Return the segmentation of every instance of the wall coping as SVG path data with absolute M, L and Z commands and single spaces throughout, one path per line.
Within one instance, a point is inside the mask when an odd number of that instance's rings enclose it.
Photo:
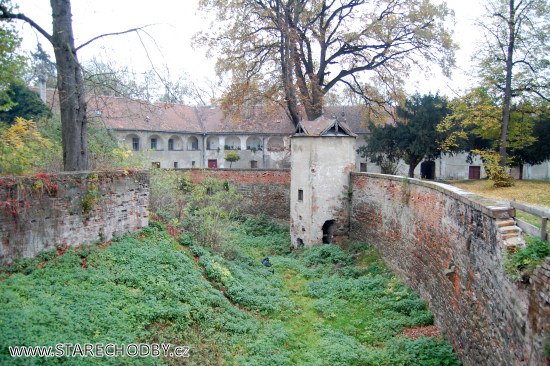
M 1 180 L 9 180 L 40 179 L 39 174 L 44 174 L 49 177 L 56 179 L 61 179 L 67 177 L 85 177 L 90 175 L 95 174 L 103 176 L 119 174 L 123 174 L 127 171 L 129 176 L 134 174 L 146 176 L 150 174 L 148 169 L 108 169 L 106 170 L 98 170 L 76 171 L 43 172 L 39 172 L 35 173 L 20 175 L 12 175 L 0 176 Z
M 218 171 L 239 172 L 290 172 L 292 169 L 280 169 L 268 168 L 264 169 L 250 168 L 178 168 L 172 170 L 181 171 L 199 171 L 214 172 Z
M 382 179 L 405 183 L 426 187 L 437 191 L 455 199 L 473 208 L 494 219 L 503 219 L 515 217 L 515 209 L 506 201 L 502 201 L 486 198 L 481 196 L 444 183 L 423 180 L 416 178 L 410 178 L 402 176 L 363 172 L 351 172 L 351 176 L 366 176 L 371 178 Z

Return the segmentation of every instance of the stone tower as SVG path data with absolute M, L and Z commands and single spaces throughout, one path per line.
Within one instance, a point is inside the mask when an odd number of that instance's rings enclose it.
M 349 188 L 350 172 L 355 169 L 356 147 L 356 136 L 345 123 L 323 116 L 313 121 L 303 121 L 299 123 L 296 133 L 291 137 L 291 218 L 290 233 L 293 247 L 305 246 L 310 247 L 316 244 L 338 242 L 341 237 L 347 233 L 349 200 Z

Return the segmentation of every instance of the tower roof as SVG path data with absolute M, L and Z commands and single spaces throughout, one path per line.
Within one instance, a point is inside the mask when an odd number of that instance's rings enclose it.
M 300 121 L 296 129 L 294 136 L 310 136 L 314 137 L 327 136 L 344 136 L 357 137 L 346 123 L 342 121 L 339 121 L 335 118 L 329 118 L 324 115 L 312 121 Z

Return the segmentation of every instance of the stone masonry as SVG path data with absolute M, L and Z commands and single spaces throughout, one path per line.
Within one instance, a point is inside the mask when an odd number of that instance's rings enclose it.
M 210 176 L 219 180 L 225 180 L 235 185 L 238 193 L 243 196 L 243 211 L 245 214 L 252 215 L 264 214 L 271 219 L 283 223 L 288 223 L 290 216 L 290 170 L 280 169 L 266 169 L 262 170 L 252 169 L 184 169 L 178 171 L 191 173 L 191 181 L 195 183 L 201 182 L 206 175 Z
M 443 184 L 400 177 L 367 173 L 352 173 L 351 179 L 353 192 L 350 236 L 354 240 L 364 241 L 375 246 L 391 269 L 422 295 L 434 313 L 437 324 L 454 347 L 465 365 L 544 365 L 549 363 L 543 348 L 550 331 L 550 296 L 550 259 L 531 278 L 531 284 L 520 284 L 510 281 L 503 271 L 503 256 L 507 244 L 498 223 L 514 216 L 514 209 Z
M 33 257 L 41 251 L 63 246 L 75 247 L 99 241 L 110 240 L 113 236 L 136 231 L 148 225 L 149 189 L 149 172 L 139 171 L 101 171 L 51 174 L 39 173 L 35 175 L 7 177 L 0 177 L 0 235 L 3 245 L 0 246 L 0 259 L 2 263 L 11 263 L 15 257 Z

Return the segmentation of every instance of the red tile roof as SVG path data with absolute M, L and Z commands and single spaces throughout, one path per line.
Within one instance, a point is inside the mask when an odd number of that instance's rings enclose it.
M 88 101 L 88 113 L 90 120 L 102 122 L 107 126 L 116 130 L 133 130 L 196 133 L 241 134 L 274 134 L 289 135 L 294 133 L 296 129 L 286 113 L 283 109 L 270 109 L 260 106 L 251 108 L 243 113 L 237 119 L 236 114 L 225 116 L 221 108 L 205 106 L 195 107 L 176 104 L 162 103 L 151 104 L 145 101 L 127 98 L 99 95 L 87 95 Z M 363 134 L 368 132 L 363 108 L 359 106 L 331 106 L 325 107 L 324 116 L 328 119 L 337 119 L 339 123 L 345 122 L 350 130 L 357 134 Z M 47 99 L 49 107 L 54 111 L 58 110 L 57 90 L 48 89 Z

